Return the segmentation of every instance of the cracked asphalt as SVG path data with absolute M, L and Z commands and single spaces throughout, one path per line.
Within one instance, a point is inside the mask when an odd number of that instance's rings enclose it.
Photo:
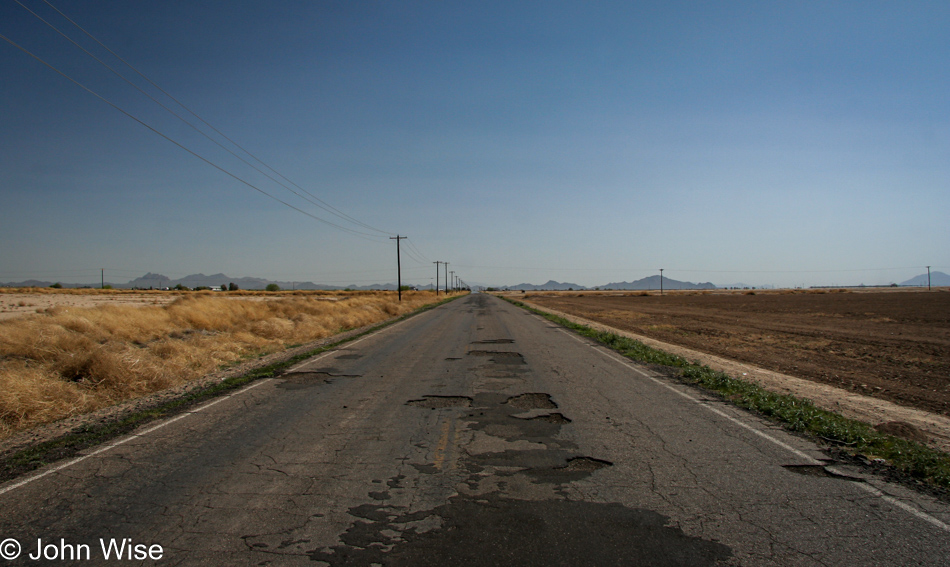
M 627 361 L 536 316 L 488 295 L 475 293 L 304 362 L 280 378 L 254 382 L 251 387 L 95 450 L 73 464 L 59 463 L 34 480 L 19 479 L 0 488 L 0 540 L 18 539 L 25 553 L 9 564 L 31 565 L 36 541 L 91 545 L 95 564 L 99 538 L 122 538 L 163 548 L 162 565 L 864 565 L 946 565 L 950 556 L 949 506 L 830 460 L 817 446 L 711 397 Z

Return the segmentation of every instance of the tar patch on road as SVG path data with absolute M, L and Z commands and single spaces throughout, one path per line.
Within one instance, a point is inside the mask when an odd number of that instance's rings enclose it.
M 465 396 L 452 396 L 430 395 L 425 395 L 422 399 L 408 400 L 407 405 L 432 409 L 437 409 L 457 407 L 467 408 L 472 406 L 472 398 Z
M 550 394 L 540 393 L 527 393 L 515 396 L 507 399 L 505 403 L 510 406 L 521 410 L 544 409 L 557 409 L 557 405 L 551 398 Z
M 648 510 L 626 508 L 619 504 L 561 500 L 528 501 L 506 499 L 495 494 L 481 498 L 454 497 L 444 505 L 429 511 L 405 514 L 384 505 L 364 505 L 350 510 L 350 514 L 361 519 L 341 536 L 342 545 L 307 551 L 311 560 L 324 561 L 334 566 L 377 564 L 391 566 L 426 566 L 571 565 L 711 566 L 732 556 L 730 549 L 722 544 L 685 535 L 679 528 L 668 526 L 668 518 Z M 415 525 L 425 526 L 431 529 L 411 527 Z
M 470 350 L 467 355 L 474 356 L 491 357 L 491 362 L 498 364 L 525 364 L 525 362 L 522 354 L 516 352 L 504 351 L 482 350 Z
M 570 423 L 571 420 L 560 413 L 552 413 L 548 414 L 544 414 L 528 417 L 511 416 L 516 419 L 535 420 L 545 421 L 551 423 L 563 424 Z
M 409 400 L 405 404 L 421 409 L 459 408 L 463 410 L 414 414 L 425 423 L 426 432 L 405 464 L 418 474 L 401 475 L 388 483 L 389 490 L 374 489 L 361 504 L 347 509 L 352 521 L 334 545 L 297 547 L 297 553 L 334 566 L 357 565 L 413 566 L 586 565 L 709 566 L 732 557 L 731 549 L 721 543 L 688 536 L 667 517 L 653 511 L 628 507 L 616 502 L 589 502 L 577 499 L 576 482 L 610 483 L 612 462 L 584 452 L 576 441 L 569 409 L 561 409 L 549 393 L 523 390 L 532 371 L 521 353 L 501 350 L 511 339 L 492 338 L 471 343 L 464 359 L 481 358 L 473 371 L 475 397 L 435 395 Z M 406 497 L 419 489 L 446 495 L 419 507 L 421 500 Z

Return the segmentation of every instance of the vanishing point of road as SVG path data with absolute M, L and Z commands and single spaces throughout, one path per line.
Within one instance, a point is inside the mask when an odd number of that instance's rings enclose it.
M 950 560 L 950 506 L 832 461 L 818 446 L 699 391 L 624 359 L 537 316 L 489 295 L 474 293 L 305 361 L 278 378 L 257 381 L 244 389 L 87 452 L 83 456 L 0 486 L 0 553 L 21 552 L 14 565 L 105 563 L 100 540 L 129 545 L 119 564 L 206 565 L 772 565 L 946 565 Z

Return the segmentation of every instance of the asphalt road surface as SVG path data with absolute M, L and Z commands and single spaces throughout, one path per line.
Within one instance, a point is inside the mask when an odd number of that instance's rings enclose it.
M 120 564 L 144 562 L 168 565 L 783 565 L 947 565 L 950 558 L 950 506 L 830 462 L 816 446 L 695 390 L 635 365 L 532 314 L 487 295 L 475 293 L 309 360 L 278 379 L 269 379 L 94 450 L 84 456 L 0 487 L 0 555 L 20 557 L 5 564 L 103 564 L 124 545 Z

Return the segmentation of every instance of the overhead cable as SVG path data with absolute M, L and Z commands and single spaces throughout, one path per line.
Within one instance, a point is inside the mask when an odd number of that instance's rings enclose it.
M 91 89 L 4 35 L 0 34 L 0 38 L 17 48 L 115 109 L 180 148 L 243 184 L 280 203 L 309 217 L 320 222 L 360 237 L 381 238 L 377 235 L 359 231 L 342 226 L 312 214 L 289 203 L 249 182 L 187 147 L 143 121 Z
M 57 8 L 45 0 L 44 2 L 123 63 L 188 112 L 219 135 L 271 171 L 304 192 L 307 196 L 300 193 L 248 161 L 210 136 L 188 120 L 158 100 L 94 54 L 83 47 L 54 25 L 43 18 L 18 0 L 13 0 L 20 6 L 111 72 L 198 133 L 245 164 L 287 190 L 323 210 L 340 218 L 381 234 L 388 234 L 387 232 L 377 229 L 343 213 L 288 179 L 225 135 L 143 74 Z

